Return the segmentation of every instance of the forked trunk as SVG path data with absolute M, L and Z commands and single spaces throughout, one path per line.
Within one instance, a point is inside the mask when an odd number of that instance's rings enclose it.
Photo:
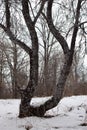
M 38 71 L 36 71 L 36 69 L 38 70 L 38 64 L 37 66 L 38 60 L 37 56 L 38 54 L 38 40 L 35 29 L 33 26 L 32 20 L 31 19 L 29 15 L 28 2 L 27 0 L 26 1 L 22 0 L 23 9 L 23 13 L 27 26 L 30 31 L 31 38 L 32 42 L 32 49 L 34 53 L 33 54 L 33 61 L 32 68 L 33 66 L 32 73 L 32 77 L 30 81 L 30 83 L 28 87 L 25 91 L 24 97 L 22 98 L 20 108 L 20 112 L 19 116 L 21 117 L 32 116 L 32 115 L 37 116 L 44 116 L 45 112 L 50 109 L 56 106 L 59 102 L 62 96 L 64 89 L 64 85 L 65 87 L 66 80 L 69 74 L 73 59 L 73 56 L 75 45 L 78 29 L 79 21 L 80 12 L 82 0 L 78 0 L 76 11 L 76 17 L 73 32 L 71 41 L 71 45 L 70 50 L 67 43 L 65 39 L 64 38 L 55 27 L 52 20 L 52 9 L 53 1 L 55 0 L 48 0 L 47 11 L 47 22 L 50 30 L 54 36 L 60 44 L 63 50 L 65 57 L 65 61 L 62 69 L 61 72 L 55 92 L 52 98 L 44 103 L 44 104 L 38 107 L 34 107 L 30 105 L 31 98 L 33 97 L 33 93 L 37 84 L 38 79 L 35 77 L 38 75 Z M 32 89 L 29 89 L 30 88 Z
M 67 77 L 69 74 L 72 63 L 72 58 L 69 53 L 66 57 L 65 55 L 65 61 L 62 69 L 61 72 L 58 82 L 58 84 L 57 84 L 55 92 L 52 98 L 47 101 L 43 104 L 38 107 L 34 107 L 30 105 L 30 103 L 32 95 L 31 94 L 31 97 L 29 92 L 29 94 L 25 94 L 27 95 L 23 97 L 27 99 L 24 99 L 24 103 L 22 100 L 20 107 L 21 113 L 19 116 L 19 117 L 34 116 L 40 116 L 38 117 L 44 116 L 45 112 L 50 109 L 56 106 L 59 102 L 62 97 L 63 91 L 64 91 L 64 87 L 66 82 Z M 32 94 L 32 91 L 31 93 Z

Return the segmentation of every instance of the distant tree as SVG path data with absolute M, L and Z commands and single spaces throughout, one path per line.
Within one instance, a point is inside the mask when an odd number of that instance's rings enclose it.
M 39 48 L 40 61 L 42 65 L 40 65 L 40 70 L 42 70 L 38 73 L 40 73 L 39 79 L 40 77 L 39 82 L 39 87 L 37 90 L 38 92 L 38 89 L 44 90 L 42 91 L 44 92 L 39 91 L 45 95 L 49 95 L 50 93 L 49 89 L 50 90 L 51 88 L 49 87 L 53 86 L 51 82 L 50 83 L 50 79 L 51 81 L 50 76 L 52 73 L 51 71 L 53 70 L 52 65 L 51 67 L 52 56 L 54 53 L 54 49 L 57 50 L 58 46 L 57 48 L 58 44 L 56 47 L 56 40 L 50 31 L 45 19 L 41 16 L 39 21 L 40 27 L 41 28 L 38 28 L 38 24 L 37 23 L 37 28 L 40 39 L 39 44 L 40 47 Z
M 26 87 L 28 78 L 27 72 L 29 69 L 28 65 L 27 65 L 29 61 L 28 62 L 28 57 L 24 51 L 24 55 L 23 52 L 23 50 L 18 46 L 17 45 L 12 43 L 7 43 L 9 44 L 2 42 L 4 43 L 1 43 L 0 47 L 3 52 L 2 54 L 4 55 L 3 59 L 7 65 L 5 67 L 7 71 L 4 72 L 4 65 L 1 66 L 3 66 L 2 69 L 2 70 L 4 73 L 5 80 L 8 80 L 9 84 L 7 85 L 11 87 L 8 88 L 12 91 L 12 94 L 11 94 L 13 98 L 17 98 L 19 94 L 18 94 L 21 88 L 22 89 L 25 85 Z M 25 70 L 26 72 L 26 73 L 24 72 Z
M 3 50 L 1 46 L 0 47 L 0 98 L 5 98 L 6 97 L 5 92 L 7 85 L 5 79 L 5 73 L 7 65 L 6 62 L 6 57 Z M 1 40 L 0 43 L 1 45 Z

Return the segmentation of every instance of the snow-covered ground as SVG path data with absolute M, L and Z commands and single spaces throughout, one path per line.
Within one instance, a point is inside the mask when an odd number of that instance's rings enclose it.
M 55 108 L 51 110 L 46 113 L 46 117 L 48 114 L 48 117 L 51 116 L 50 118 L 42 117 L 44 118 L 34 117 L 30 117 L 24 118 L 22 119 L 18 118 L 18 114 L 19 108 L 20 100 L 0 100 L 0 130 L 30 130 L 28 129 L 35 130 L 87 130 L 87 126 L 81 126 L 82 123 L 84 123 L 85 115 L 86 115 L 85 111 L 87 103 L 87 96 L 73 96 L 71 97 L 67 97 L 62 99 L 56 108 Z M 32 104 L 36 103 L 36 101 L 39 105 L 39 102 L 43 102 L 48 99 L 46 98 L 35 98 L 32 100 Z

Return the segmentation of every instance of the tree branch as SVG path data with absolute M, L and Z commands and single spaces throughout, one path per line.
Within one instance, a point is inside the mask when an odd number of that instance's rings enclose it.
M 33 26 L 33 22 L 30 16 L 29 11 L 28 0 L 22 0 L 22 10 L 25 21 L 29 30 L 31 30 L 32 26 Z
M 34 24 L 30 16 L 29 11 L 28 0 L 22 0 L 22 11 L 24 18 L 25 21 L 29 32 L 31 37 L 32 44 L 32 48 L 33 50 L 38 51 L 38 40 L 37 35 Z M 34 52 L 36 53 L 38 52 Z
M 46 1 L 47 0 L 42 0 L 40 8 L 34 20 L 34 24 L 37 22 L 38 18 L 42 12 L 44 5 Z
M 31 55 L 32 51 L 30 47 L 29 47 L 23 42 L 16 38 L 12 32 L 7 28 L 3 25 L 1 23 L 0 26 L 5 32 L 9 37 L 12 42 L 18 45 L 23 49 L 30 55 Z
M 81 4 L 83 0 L 78 0 L 76 12 L 75 22 L 73 31 L 71 43 L 71 47 L 70 49 L 72 52 L 72 56 L 74 52 L 76 38 L 78 30 L 79 24 L 79 18 L 80 14 Z
M 10 11 L 9 7 L 10 9 L 9 4 L 9 0 L 4 0 L 5 4 L 5 8 L 6 18 L 6 26 L 9 30 L 10 28 Z
M 53 23 L 52 18 L 52 8 L 53 0 L 48 0 L 47 11 L 47 22 L 50 29 L 50 30 L 59 43 L 60 43 L 63 50 L 64 54 L 67 54 L 69 52 L 69 48 L 67 43 L 63 36 L 58 32 L 60 31 L 56 29 Z

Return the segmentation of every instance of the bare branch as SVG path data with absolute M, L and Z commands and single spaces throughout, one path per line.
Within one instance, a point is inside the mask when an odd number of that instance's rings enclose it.
M 78 25 L 80 26 L 84 24 L 87 24 L 87 21 L 85 21 L 81 23 Z
M 50 30 L 59 43 L 60 43 L 63 50 L 64 54 L 67 54 L 69 52 L 69 48 L 67 43 L 63 36 L 58 32 L 60 31 L 56 29 L 53 23 L 52 18 L 52 12 L 51 14 L 52 8 L 53 0 L 48 0 L 47 14 L 47 22 L 50 29 Z
M 30 1 L 28 1 L 32 12 L 33 17 L 35 17 L 34 14 L 32 6 Z
M 31 47 L 29 47 L 23 42 L 16 38 L 12 32 L 7 28 L 3 25 L 1 23 L 0 26 L 5 32 L 9 37 L 12 42 L 18 45 L 24 49 L 28 54 L 31 54 L 32 52 L 33 51 L 29 48 Z
M 37 45 L 38 48 L 38 40 L 36 31 L 32 20 L 29 13 L 28 0 L 22 0 L 22 10 L 24 18 L 25 21 L 29 32 L 31 37 L 32 45 L 35 45 L 33 46 Z
M 78 0 L 76 12 L 75 22 L 74 27 L 73 34 L 72 35 L 71 46 L 70 51 L 71 49 L 72 53 L 74 53 L 75 43 L 78 30 L 79 20 L 80 12 L 82 0 Z
M 9 7 L 10 9 L 9 4 L 9 0 L 4 0 L 5 4 L 5 8 L 6 18 L 6 27 L 10 29 L 10 11 Z
M 43 0 L 41 3 L 40 9 L 39 10 L 34 20 L 34 25 L 37 21 L 37 20 L 42 12 L 44 5 L 46 1 L 47 0 Z

